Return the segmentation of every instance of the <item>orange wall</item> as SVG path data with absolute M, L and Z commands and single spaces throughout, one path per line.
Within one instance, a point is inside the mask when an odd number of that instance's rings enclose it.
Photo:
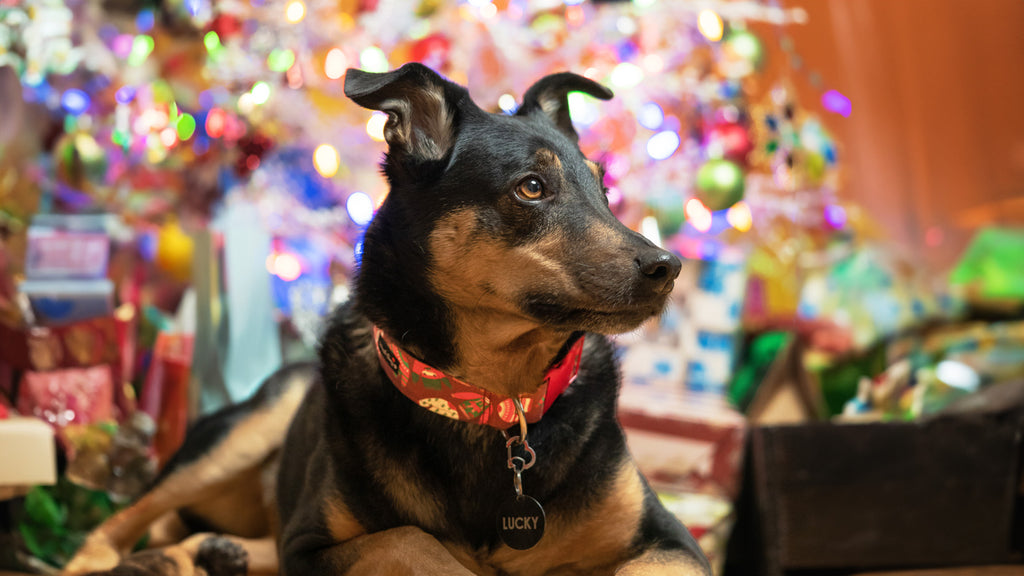
M 900 247 L 935 266 L 951 265 L 976 226 L 988 224 L 1024 225 L 1024 0 L 784 0 L 787 7 L 803 6 L 809 16 L 809 23 L 785 27 L 756 26 L 768 49 L 768 78 L 787 75 L 793 79 L 803 104 L 819 112 L 841 146 L 845 196 L 863 205 Z M 822 110 L 819 100 L 822 90 L 811 86 L 807 75 L 812 69 L 821 73 L 824 89 L 835 88 L 851 99 L 853 112 L 848 119 Z M 789 35 L 804 65 L 795 71 L 778 38 Z

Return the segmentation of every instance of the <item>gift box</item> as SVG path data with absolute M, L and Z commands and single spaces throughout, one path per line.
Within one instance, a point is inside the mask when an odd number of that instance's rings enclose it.
M 639 468 L 656 488 L 679 492 L 689 492 L 734 499 L 739 492 L 743 449 L 746 427 L 745 418 L 716 395 L 694 394 L 645 394 L 634 391 L 622 395 L 619 408 L 619 419 L 625 431 L 629 448 Z
M 26 280 L 19 285 L 18 290 L 28 298 L 37 324 L 47 326 L 55 326 L 107 316 L 113 312 L 113 283 L 105 278 L 93 280 Z
M 8 419 L 0 419 L 0 452 L 3 464 L 0 468 L 0 500 L 11 498 L 25 493 L 30 486 L 42 484 L 51 485 L 56 482 L 56 456 L 53 429 L 36 418 L 12 417 Z
M 25 269 L 26 277 L 33 280 L 100 279 L 106 276 L 111 242 L 105 230 L 108 217 L 103 215 L 37 215 L 28 230 Z
M 53 425 L 62 427 L 71 424 L 90 424 L 113 418 L 114 383 L 109 365 L 100 365 L 89 368 L 77 368 L 43 372 L 26 372 L 19 387 L 17 408 L 22 414 L 35 416 Z

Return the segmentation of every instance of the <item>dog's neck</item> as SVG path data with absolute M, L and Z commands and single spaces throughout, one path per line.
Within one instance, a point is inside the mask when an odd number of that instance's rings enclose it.
M 455 363 L 447 369 L 454 376 L 495 393 L 510 397 L 534 392 L 543 382 L 546 369 L 550 367 L 571 336 L 570 332 L 553 330 L 517 315 L 477 309 L 456 311 L 455 333 L 454 338 L 456 346 Z

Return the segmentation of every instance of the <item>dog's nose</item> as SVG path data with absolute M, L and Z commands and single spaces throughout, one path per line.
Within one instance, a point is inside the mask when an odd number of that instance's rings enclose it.
M 636 259 L 639 269 L 647 284 L 655 291 L 662 291 L 668 287 L 680 273 L 681 263 L 677 257 L 667 251 L 656 248 L 651 248 L 642 252 Z

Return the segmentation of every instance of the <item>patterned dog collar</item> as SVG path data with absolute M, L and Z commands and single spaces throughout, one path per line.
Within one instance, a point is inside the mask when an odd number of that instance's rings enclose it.
M 380 329 L 374 325 L 374 338 L 380 364 L 397 389 L 420 406 L 438 414 L 457 420 L 487 425 L 503 430 L 518 422 L 519 418 L 512 398 L 491 392 L 448 375 L 420 361 L 401 348 Z M 534 393 L 521 395 L 520 399 L 528 424 L 539 420 L 575 379 L 578 374 L 583 347 L 582 336 L 560 362 L 546 371 L 544 381 Z

